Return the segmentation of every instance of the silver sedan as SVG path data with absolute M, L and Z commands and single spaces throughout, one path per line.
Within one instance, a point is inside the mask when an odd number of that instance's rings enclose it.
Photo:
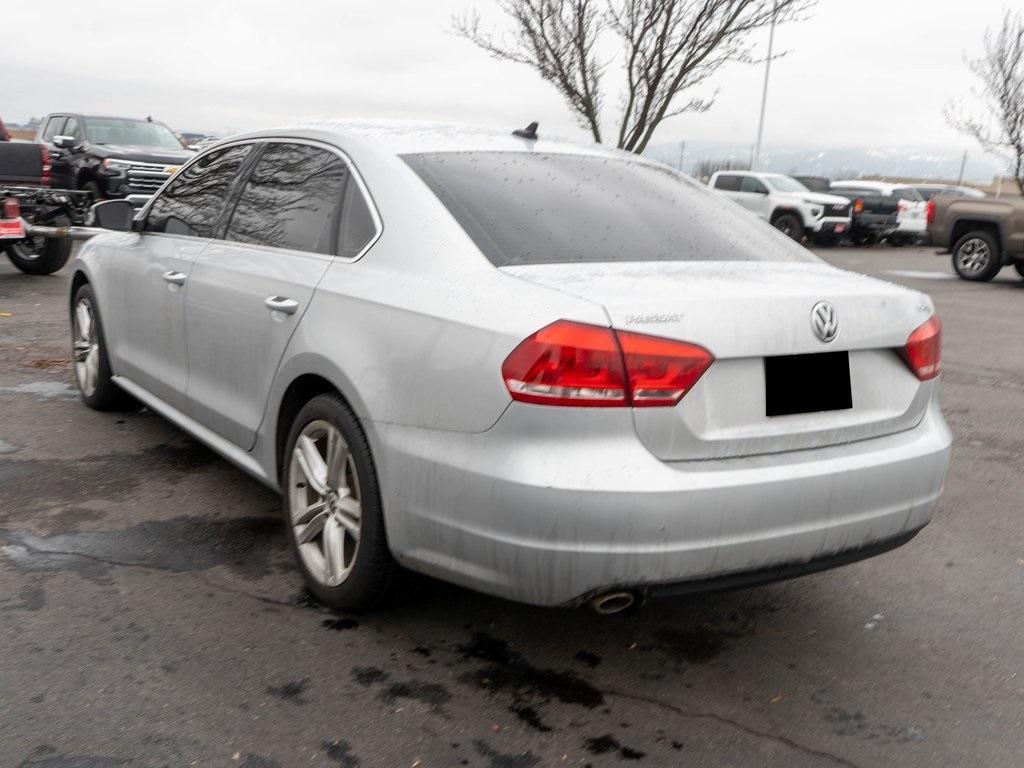
M 111 231 L 91 239 L 73 261 L 70 300 L 76 373 L 84 402 L 94 408 L 112 408 L 130 394 L 280 493 L 296 560 L 311 591 L 329 606 L 363 610 L 392 596 L 407 569 L 505 597 L 546 606 L 592 603 L 599 611 L 617 611 L 650 594 L 715 589 L 793 576 L 874 555 L 907 541 L 929 521 L 944 483 L 951 438 L 938 407 L 941 326 L 928 296 L 828 266 L 762 222 L 680 174 L 631 154 L 499 131 L 367 122 L 323 123 L 238 136 L 209 147 L 174 176 L 136 217 L 121 200 L 97 205 L 97 221 Z

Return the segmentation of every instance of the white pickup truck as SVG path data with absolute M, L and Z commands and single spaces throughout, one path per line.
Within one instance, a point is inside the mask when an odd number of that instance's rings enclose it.
M 813 192 L 798 181 L 786 175 L 743 171 L 719 171 L 711 177 L 708 185 L 769 222 L 786 235 L 800 242 L 805 236 L 821 244 L 833 244 L 850 231 L 851 222 L 851 202 L 843 197 Z

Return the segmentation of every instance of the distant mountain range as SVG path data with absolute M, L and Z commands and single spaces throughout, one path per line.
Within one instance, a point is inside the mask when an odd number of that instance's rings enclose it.
M 964 152 L 944 149 L 915 149 L 903 147 L 849 147 L 827 148 L 766 146 L 762 151 L 762 170 L 789 174 L 816 175 L 836 179 L 845 177 L 872 176 L 931 179 L 957 179 Z M 682 163 L 684 171 L 697 175 L 709 166 L 749 167 L 753 147 L 717 142 L 695 141 L 686 143 Z M 969 149 L 963 180 L 988 183 L 1001 172 L 1005 173 L 1005 164 L 997 158 L 982 153 L 980 149 L 973 148 Z M 680 143 L 654 144 L 644 153 L 648 156 L 678 168 L 680 160 Z

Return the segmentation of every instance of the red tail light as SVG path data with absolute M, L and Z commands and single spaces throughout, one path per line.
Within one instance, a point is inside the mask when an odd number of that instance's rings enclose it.
M 50 152 L 45 145 L 40 144 L 41 160 L 41 177 L 40 182 L 41 186 L 49 186 L 51 182 L 52 164 Z
M 503 363 L 502 372 L 508 391 L 514 400 L 536 404 L 589 407 L 646 407 L 675 405 L 693 386 L 714 360 L 712 354 L 702 347 L 688 343 L 568 321 L 558 321 L 540 330 L 519 344 Z
M 15 219 L 20 217 L 20 202 L 15 198 L 7 198 L 3 201 L 2 212 L 2 218 L 7 219 Z
M 864 202 L 862 198 L 856 198 L 853 204 L 853 211 L 856 215 L 864 211 Z
M 934 314 L 931 318 L 912 332 L 900 353 L 909 367 L 921 381 L 927 381 L 936 377 L 940 374 L 941 354 L 941 322 L 938 315 Z
M 935 220 L 936 208 L 936 204 L 934 199 L 927 201 L 926 212 L 926 220 L 928 225 L 932 225 Z

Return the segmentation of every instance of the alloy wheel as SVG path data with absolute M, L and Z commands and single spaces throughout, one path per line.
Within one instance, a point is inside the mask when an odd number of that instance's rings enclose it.
M 81 298 L 75 308 L 73 334 L 73 353 L 76 377 L 81 391 L 86 397 L 90 397 L 95 393 L 99 377 L 100 349 L 95 313 L 91 302 L 86 298 Z
M 300 433 L 291 456 L 288 476 L 289 484 L 291 524 L 299 553 L 310 574 L 321 584 L 331 587 L 339 586 L 348 577 L 355 562 L 360 540 L 362 511 L 358 476 L 351 452 L 339 429 L 332 423 L 322 420 L 315 420 L 306 425 Z
M 956 264 L 958 269 L 962 274 L 975 275 L 982 273 L 988 267 L 991 257 L 991 251 L 987 243 L 982 238 L 971 238 L 962 244 L 956 254 Z

